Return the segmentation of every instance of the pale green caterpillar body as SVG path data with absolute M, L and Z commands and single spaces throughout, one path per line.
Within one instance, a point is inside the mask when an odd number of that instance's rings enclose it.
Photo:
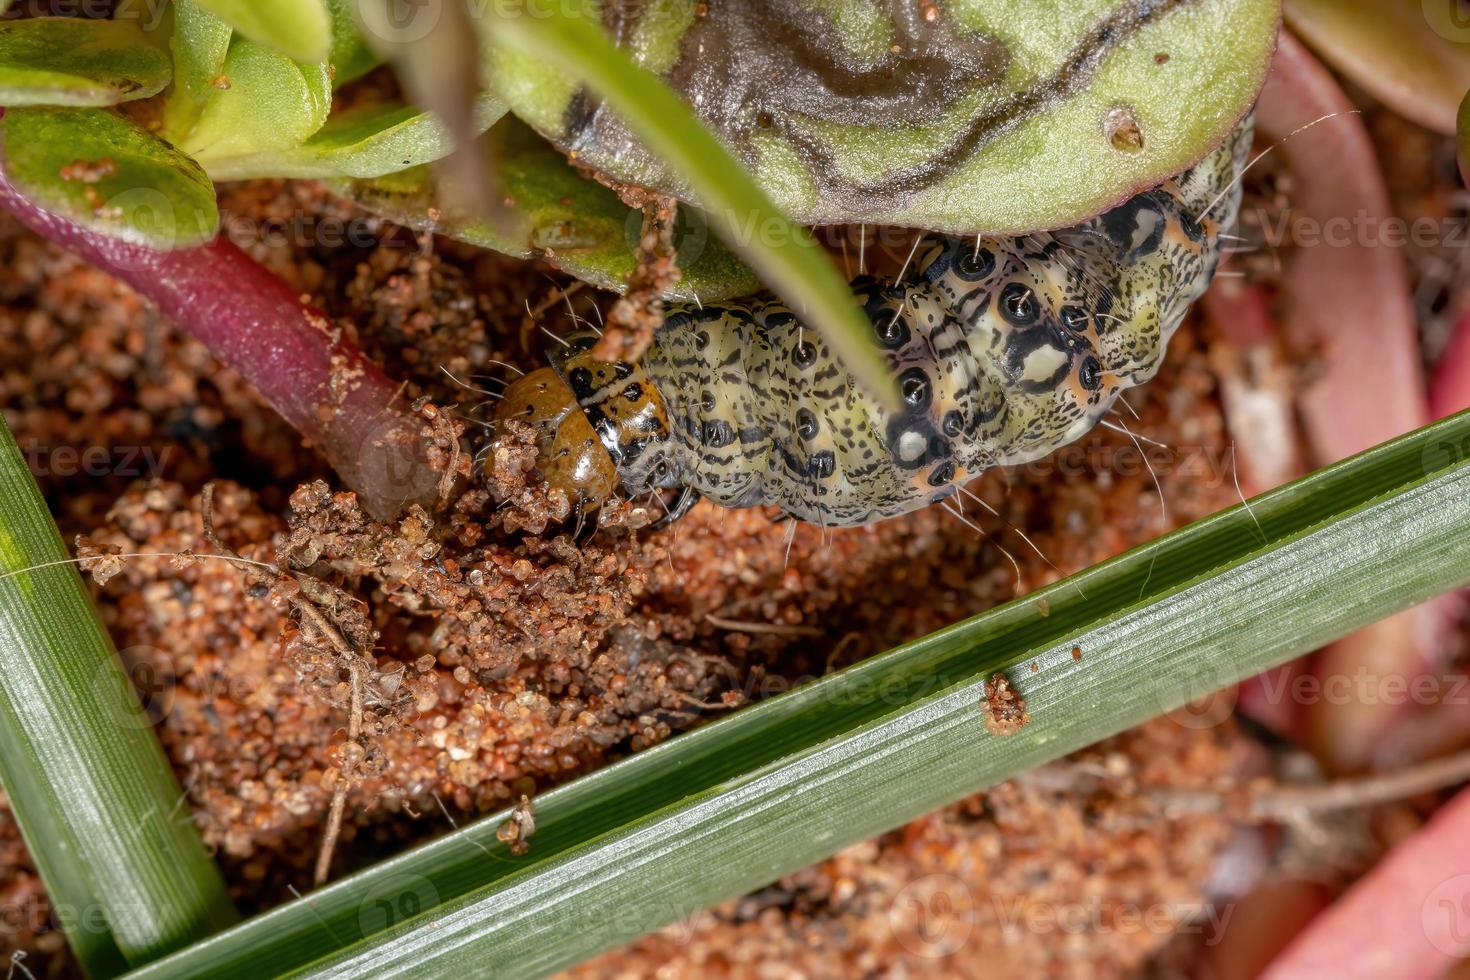
M 880 521 L 944 499 L 982 470 L 1042 458 L 1093 429 L 1124 391 L 1154 377 L 1178 323 L 1210 283 L 1220 260 L 1220 231 L 1231 226 L 1239 206 L 1241 171 L 1252 133 L 1249 118 L 1218 148 L 1187 172 L 1073 228 L 1016 236 L 926 236 L 899 279 L 860 277 L 851 283 L 901 389 L 902 409 L 889 412 L 858 383 L 821 338 L 775 298 L 763 294 L 721 306 L 673 306 L 640 364 L 596 361 L 589 354 L 596 337 L 579 335 L 554 354 L 552 367 L 528 375 L 509 387 L 496 416 L 536 425 L 544 475 L 587 510 L 616 492 L 631 496 L 664 489 L 683 490 L 675 516 L 700 496 L 727 507 L 775 506 L 785 515 L 830 527 Z

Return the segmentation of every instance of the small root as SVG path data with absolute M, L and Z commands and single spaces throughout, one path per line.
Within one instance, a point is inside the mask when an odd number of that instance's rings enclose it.
M 815 627 L 800 625 L 738 620 L 707 614 L 704 620 L 719 629 L 736 632 L 793 636 L 811 636 L 815 637 L 824 635 L 824 631 Z
M 336 610 L 352 598 L 340 589 L 306 572 L 287 572 L 273 567 L 244 564 L 247 578 L 253 583 L 263 584 L 287 600 L 303 624 L 316 631 L 345 663 L 349 674 L 349 711 L 348 744 L 354 748 L 348 755 L 355 762 L 339 766 L 323 838 L 316 863 L 314 881 L 318 887 L 326 881 L 344 818 L 348 792 L 360 777 L 358 770 L 368 748 L 362 744 L 364 689 L 363 668 L 371 662 L 370 653 L 351 644 L 326 610 Z M 242 562 L 246 561 L 221 541 L 214 525 L 214 482 L 209 482 L 201 490 L 201 520 L 204 536 L 209 545 L 224 556 Z
M 1151 798 L 1179 813 L 1225 814 L 1245 824 L 1298 823 L 1314 815 L 1369 807 L 1441 790 L 1470 781 L 1470 749 L 1393 771 L 1310 784 L 1282 783 L 1272 779 L 1258 779 L 1247 785 L 1219 790 L 1187 790 L 1171 787 L 1149 787 L 1142 790 Z M 1019 777 L 1057 789 L 1082 793 L 1112 780 L 1107 772 L 1095 766 L 1062 762 L 1041 767 Z
M 332 858 L 340 835 L 348 793 L 354 781 L 345 771 L 339 769 L 337 781 L 334 788 L 327 821 L 315 868 L 314 883 L 319 887 L 325 883 L 329 875 Z M 349 662 L 350 684 L 350 705 L 348 739 L 350 744 L 362 749 L 361 740 L 363 713 L 363 686 L 362 675 L 363 663 L 358 657 Z M 365 754 L 364 750 L 354 755 L 361 759 Z

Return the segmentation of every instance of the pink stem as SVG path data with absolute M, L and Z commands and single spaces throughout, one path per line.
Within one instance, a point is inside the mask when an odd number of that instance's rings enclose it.
M 1294 340 L 1293 347 L 1309 352 L 1314 368 L 1297 401 L 1308 440 L 1319 463 L 1332 462 L 1428 423 L 1429 409 L 1407 267 L 1402 251 L 1390 238 L 1392 212 L 1382 173 L 1364 123 L 1330 73 L 1288 32 L 1284 32 L 1257 110 L 1257 126 L 1295 177 L 1289 209 L 1275 226 L 1298 244 L 1287 260 L 1278 302 L 1280 323 Z M 1305 707 L 1305 732 L 1319 758 L 1336 771 L 1365 768 L 1388 731 L 1412 712 L 1412 706 L 1381 693 L 1438 671 L 1437 655 L 1450 620 L 1444 602 L 1434 602 L 1405 612 L 1349 636 L 1322 651 L 1314 666 L 1324 690 L 1348 691 L 1346 698 L 1321 696 Z
M 1318 916 L 1261 975 L 1268 980 L 1324 977 L 1387 980 L 1430 980 L 1441 975 L 1456 961 L 1470 955 L 1470 790 L 1463 790 L 1434 814 L 1429 823 L 1398 845 L 1324 913 Z
M 253 385 L 264 400 L 322 453 L 348 487 L 357 492 L 366 511 L 379 519 L 391 519 L 408 503 L 432 504 L 438 477 L 427 464 L 420 422 L 398 406 L 398 387 L 321 312 L 307 305 L 286 284 L 223 237 L 199 247 L 164 252 L 123 241 L 83 227 L 40 208 L 24 197 L 0 170 L 0 204 L 30 230 L 67 249 L 132 287 Z

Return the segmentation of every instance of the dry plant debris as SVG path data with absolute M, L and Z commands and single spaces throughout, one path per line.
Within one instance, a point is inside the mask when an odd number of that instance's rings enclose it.
M 1008 736 L 1018 733 L 1030 720 L 1025 700 L 1003 673 L 996 673 L 984 684 L 984 699 L 981 706 L 985 716 L 985 725 L 990 734 L 998 736 Z
M 643 215 L 635 268 L 629 279 L 625 293 L 612 304 L 607 313 L 603 334 L 592 352 L 601 360 L 637 362 L 646 350 L 663 319 L 661 295 L 679 281 L 674 235 L 678 204 L 672 197 L 643 192 L 641 203 L 632 205 L 643 208 Z

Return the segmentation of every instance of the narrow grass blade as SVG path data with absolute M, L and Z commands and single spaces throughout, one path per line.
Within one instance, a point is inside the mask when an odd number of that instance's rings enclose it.
M 769 197 L 673 90 L 616 46 L 594 24 L 548 6 L 518 10 L 491 4 L 494 17 L 488 25 L 498 41 L 547 60 L 595 89 L 632 129 L 688 183 L 720 235 L 803 320 L 820 331 L 855 376 L 891 409 L 899 407 L 893 374 L 874 341 L 873 330 L 843 277 L 809 232 L 786 219 Z
M 303 975 L 524 976 L 549 972 L 766 882 L 943 804 L 1155 716 L 1442 591 L 1470 582 L 1470 413 L 1463 413 L 1202 521 L 994 610 L 686 734 L 537 798 L 537 831 L 529 855 L 515 858 L 495 836 L 505 812 L 376 866 L 138 972 L 137 977 Z M 1003 670 L 1028 701 L 1031 720 L 1019 735 L 990 737 L 978 708 L 983 682 Z
M 0 774 L 14 813 L 45 882 L 56 915 L 83 966 L 95 976 L 114 974 L 126 963 L 134 966 L 216 931 L 235 918 L 218 871 L 206 853 L 166 759 L 74 566 L 62 563 L 69 557 L 16 441 L 0 421 Z

